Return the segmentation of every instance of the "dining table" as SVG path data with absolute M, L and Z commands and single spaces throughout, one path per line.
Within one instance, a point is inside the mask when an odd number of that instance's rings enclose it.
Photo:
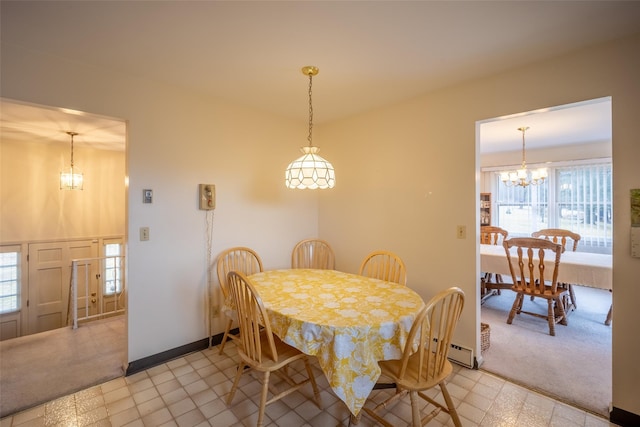
M 567 283 L 609 290 L 613 291 L 612 270 L 612 254 L 566 251 L 561 254 L 560 265 L 558 271 L 557 281 L 561 283 Z M 510 271 L 505 249 L 502 245 L 480 244 L 481 271 L 500 274 L 510 277 Z M 545 264 L 549 271 L 553 270 L 555 257 L 546 257 Z M 610 309 L 604 324 L 610 325 L 611 320 L 611 311 Z M 516 256 L 515 248 L 511 248 L 512 256 Z
M 283 269 L 265 271 L 249 276 L 266 309 L 273 333 L 286 343 L 311 356 L 315 356 L 333 391 L 347 406 L 353 417 L 359 417 L 359 413 L 381 374 L 378 361 L 400 359 L 407 342 L 407 336 L 416 316 L 425 304 L 421 296 L 407 286 L 355 274 L 332 270 L 306 269 Z

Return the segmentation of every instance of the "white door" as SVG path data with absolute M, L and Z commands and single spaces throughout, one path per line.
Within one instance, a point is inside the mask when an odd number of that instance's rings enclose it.
M 67 315 L 70 301 L 69 296 L 71 273 L 71 260 L 82 258 L 95 258 L 97 254 L 97 240 L 83 240 L 81 241 L 42 243 L 29 245 L 28 316 L 27 334 L 37 333 L 62 327 L 67 325 Z M 89 271 L 88 277 L 92 278 L 88 291 L 83 286 L 78 289 L 78 307 L 84 307 L 85 302 L 89 297 L 90 307 L 97 308 L 96 302 L 90 303 L 97 293 L 97 285 L 94 271 Z M 85 268 L 78 268 L 79 277 L 85 277 Z

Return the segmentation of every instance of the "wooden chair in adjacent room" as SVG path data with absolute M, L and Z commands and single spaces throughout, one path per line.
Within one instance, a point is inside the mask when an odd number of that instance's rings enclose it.
M 511 288 L 517 293 L 506 323 L 511 324 L 516 314 L 527 314 L 547 319 L 550 335 L 555 336 L 555 323 L 567 324 L 567 317 L 563 303 L 563 299 L 568 291 L 557 283 L 557 279 L 562 251 L 562 246 L 551 241 L 537 238 L 524 237 L 507 239 L 503 242 L 514 286 Z M 547 314 L 545 315 L 536 312 L 523 310 L 524 296 L 547 299 Z M 553 269 L 545 265 L 545 260 L 548 255 L 552 255 Z M 511 248 L 516 248 L 516 255 L 511 254 Z
M 372 408 L 366 405 L 363 410 L 381 424 L 390 427 L 394 425 L 383 418 L 390 406 L 409 393 L 412 410 L 412 427 L 422 426 L 430 421 L 442 411 L 450 415 L 455 426 L 462 426 L 453 401 L 446 386 L 446 381 L 451 374 L 453 367 L 448 358 L 448 354 L 453 336 L 464 305 L 464 292 L 456 286 L 437 293 L 416 316 L 406 341 L 408 343 L 416 343 L 417 348 L 406 344 L 401 360 L 391 360 L 378 362 L 383 376 L 391 379 L 396 385 L 396 393 L 383 402 Z M 436 407 L 422 419 L 419 397 Z M 431 398 L 435 394 L 427 391 L 437 386 L 441 389 L 443 402 L 438 397 L 437 401 Z
M 249 279 L 243 273 L 233 271 L 228 274 L 228 282 L 229 292 L 237 311 L 240 334 L 237 350 L 240 358 L 233 385 L 227 397 L 227 405 L 231 404 L 241 378 L 243 374 L 252 370 L 262 373 L 261 379 L 262 385 L 259 407 L 257 426 L 262 426 L 266 406 L 298 390 L 307 384 L 311 384 L 316 405 L 322 410 L 320 394 L 308 356 L 297 349 L 285 343 L 272 333 L 268 314 L 257 292 Z M 297 382 L 290 376 L 285 368 L 293 362 L 303 360 L 306 372 L 306 378 L 300 378 L 301 374 L 296 374 Z M 275 375 L 283 380 L 277 386 L 269 379 Z M 267 401 L 270 391 L 273 396 Z
M 324 269 L 331 270 L 335 269 L 335 254 L 329 243 L 320 239 L 306 239 L 299 242 L 294 246 L 291 257 L 291 267 L 295 269 L 299 268 L 316 269 Z
M 392 251 L 378 250 L 372 252 L 365 257 L 359 269 L 359 274 L 365 276 L 378 279 L 397 283 L 402 285 L 406 285 L 407 281 L 406 267 L 402 259 Z
M 481 296 L 483 300 L 493 295 L 500 295 L 502 289 L 511 289 L 512 283 L 505 283 L 501 274 L 490 272 L 483 272 L 481 279 Z M 480 231 L 480 244 L 497 245 L 502 245 L 503 241 L 508 237 L 508 231 L 502 228 L 495 226 L 481 226 Z
M 237 335 L 231 334 L 230 331 L 234 320 L 236 320 L 236 312 L 229 295 L 227 280 L 228 273 L 232 271 L 239 271 L 247 275 L 258 273 L 263 271 L 263 266 L 262 261 L 258 254 L 252 249 L 245 247 L 233 247 L 224 251 L 219 255 L 217 263 L 217 274 L 224 302 L 223 312 L 228 319 L 220 346 L 219 354 L 222 354 L 227 339 L 238 339 Z
M 543 229 L 532 233 L 532 237 L 545 239 L 562 245 L 563 253 L 569 245 L 574 253 L 577 249 L 578 244 L 581 239 L 580 234 L 564 229 Z M 572 310 L 577 308 L 576 298 L 573 286 L 572 284 L 565 283 L 561 283 L 561 286 L 568 288 L 569 294 L 570 304 L 565 304 L 565 308 Z

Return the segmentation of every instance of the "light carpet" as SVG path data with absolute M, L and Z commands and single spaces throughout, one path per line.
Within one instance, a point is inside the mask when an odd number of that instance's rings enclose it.
M 85 323 L 75 330 L 68 327 L 0 342 L 0 418 L 19 411 L 124 375 L 125 347 L 124 315 L 112 318 Z
M 577 309 L 569 315 L 568 326 L 556 324 L 556 336 L 550 336 L 547 320 L 524 314 L 516 315 L 511 326 L 505 323 L 516 294 L 509 290 L 503 290 L 502 295 L 490 297 L 481 307 L 481 322 L 490 324 L 490 347 L 483 354 L 484 362 L 480 368 L 579 408 L 608 417 L 612 391 L 611 326 L 603 325 L 611 303 L 611 293 L 605 290 L 575 286 Z M 545 314 L 547 309 L 546 300 L 525 298 L 524 309 Z

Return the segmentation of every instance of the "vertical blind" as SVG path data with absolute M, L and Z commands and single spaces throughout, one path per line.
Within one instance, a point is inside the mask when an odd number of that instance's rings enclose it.
M 511 236 L 528 236 L 533 232 L 543 228 L 561 228 L 570 230 L 581 235 L 581 240 L 577 250 L 592 252 L 611 253 L 612 241 L 612 168 L 610 163 L 583 164 L 572 166 L 548 166 L 549 177 L 543 184 L 524 187 L 506 187 L 496 175 L 497 196 L 496 201 L 496 221 L 497 225 L 508 230 Z

